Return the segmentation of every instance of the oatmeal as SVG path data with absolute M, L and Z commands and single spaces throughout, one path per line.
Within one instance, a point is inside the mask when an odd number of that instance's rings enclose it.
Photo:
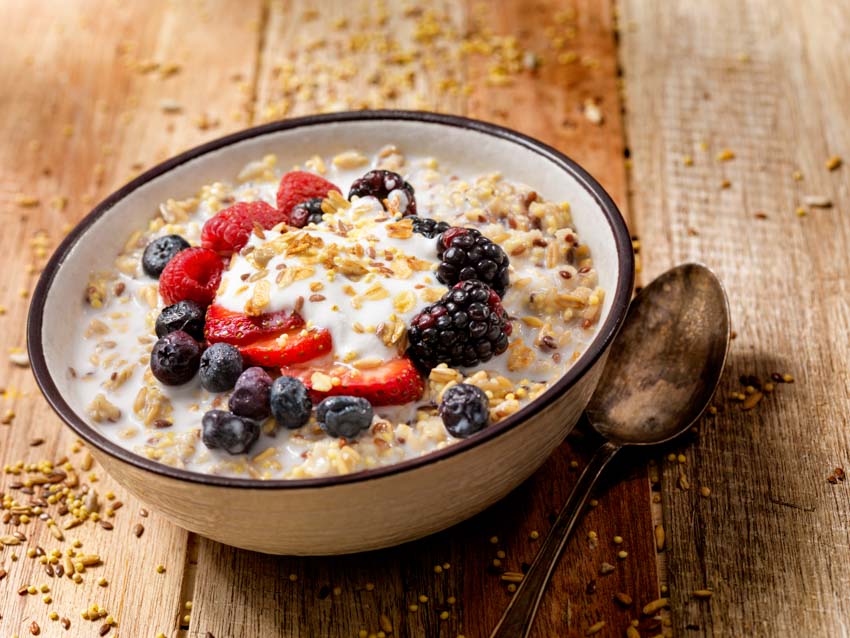
M 86 307 L 70 372 L 89 419 L 104 435 L 136 453 L 162 463 L 204 473 L 270 479 L 337 475 L 391 464 L 440 449 L 499 422 L 544 392 L 575 362 L 594 335 L 604 300 L 589 250 L 573 227 L 569 203 L 547 201 L 540 193 L 495 173 L 463 178 L 431 158 L 409 157 L 392 146 L 371 155 L 355 148 L 331 157 L 311 157 L 289 171 L 280 170 L 273 155 L 251 163 L 230 181 L 208 184 L 192 197 L 164 202 L 150 224 L 130 234 L 111 271 L 92 273 L 84 291 Z

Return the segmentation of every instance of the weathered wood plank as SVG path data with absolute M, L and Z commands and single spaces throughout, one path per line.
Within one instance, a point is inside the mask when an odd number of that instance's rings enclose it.
M 450 3 L 439 4 L 431 14 L 401 7 L 356 7 L 327 2 L 311 12 L 316 3 L 272 3 L 268 14 L 257 94 L 257 120 L 342 108 L 377 107 L 423 108 L 463 113 L 515 127 L 563 149 L 596 173 L 619 203 L 626 203 L 622 129 L 616 80 L 616 53 L 608 4 L 541 2 L 530 7 L 505 2 L 497 12 Z M 530 532 L 546 533 L 549 515 L 561 505 L 579 472 L 569 462 L 584 463 L 589 447 L 577 441 L 562 447 L 538 474 L 509 498 L 475 519 L 429 539 L 385 551 L 330 559 L 299 559 L 262 556 L 200 540 L 195 606 L 198 622 L 190 632 L 196 636 L 296 635 L 306 627 L 323 636 L 347 636 L 380 631 L 380 614 L 387 615 L 396 636 L 487 636 L 510 596 L 491 562 L 503 551 L 503 566 L 514 571 L 533 558 L 537 541 L 530 539 Z M 618 607 L 611 598 L 615 592 L 628 592 L 636 601 L 656 598 L 657 584 L 645 469 L 624 462 L 621 468 L 628 479 L 603 491 L 599 507 L 588 513 L 548 592 L 534 635 L 582 636 L 595 621 L 606 620 L 611 635 L 620 635 L 637 610 Z M 456 55 L 449 43 L 453 32 L 467 34 L 471 42 L 495 49 L 495 53 Z M 507 85 L 489 75 L 493 65 L 509 65 L 519 63 L 519 72 L 509 72 Z M 393 93 L 386 88 L 388 78 L 411 78 L 411 87 Z M 364 27 L 367 45 L 355 38 L 356 55 L 351 55 L 351 28 Z M 601 125 L 588 118 L 586 100 L 598 105 L 603 117 Z M 614 573 L 604 577 L 597 574 L 603 560 L 617 565 Z M 397 34 L 400 50 L 385 49 L 387 33 Z M 526 49 L 546 59 L 536 73 Z M 493 39 L 492 34 L 519 34 L 516 43 Z M 564 62 L 559 64 L 551 50 L 557 37 Z M 615 557 L 622 547 L 631 555 L 623 562 Z M 614 535 L 625 537 L 621 548 L 613 544 Z M 409 52 L 410 63 L 391 62 L 394 55 L 403 60 Z
M 846 635 L 850 604 L 847 564 L 850 557 L 847 534 L 850 499 L 847 482 L 831 484 L 826 480 L 836 466 L 847 466 L 850 439 L 846 425 L 849 412 L 847 278 L 850 227 L 844 219 L 850 206 L 847 165 L 830 172 L 824 164 L 831 155 L 850 155 L 850 133 L 846 126 L 850 84 L 845 67 L 850 54 L 846 33 L 850 10 L 846 3 L 743 2 L 663 2 L 622 1 L 622 36 L 628 108 L 627 122 L 634 164 L 632 209 L 642 238 L 642 252 L 649 276 L 683 260 L 698 259 L 715 268 L 727 285 L 737 337 L 733 344 L 728 374 L 716 402 L 726 411 L 706 419 L 688 445 L 681 446 L 691 490 L 680 489 L 678 464 L 665 462 L 662 479 L 673 626 L 680 635 Z M 727 397 L 743 390 L 738 375 L 753 374 L 765 381 L 773 371 L 793 373 L 798 382 L 780 386 L 750 412 Z M 831 210 L 805 207 L 805 195 L 825 196 L 835 202 Z M 710 601 L 695 601 L 690 593 L 706 587 L 715 591 Z M 725 163 L 716 159 L 725 147 L 736 156 Z M 805 218 L 794 215 L 801 204 L 808 210 Z M 712 490 L 708 499 L 698 495 L 702 486 Z
M 36 515 L 30 524 L 0 526 L 3 535 L 17 529 L 28 538 L 19 546 L 0 548 L 0 567 L 9 573 L 1 582 L 0 635 L 29 635 L 32 621 L 40 626 L 42 635 L 94 636 L 104 621 L 81 620 L 80 611 L 95 603 L 107 609 L 119 623 L 118 632 L 126 636 L 174 635 L 187 593 L 181 594 L 187 533 L 154 516 L 140 518 L 140 503 L 120 489 L 96 467 L 83 472 L 85 451 L 71 452 L 75 438 L 59 422 L 36 389 L 29 370 L 9 364 L 8 349 L 24 346 L 25 319 L 29 299 L 18 292 L 31 290 L 44 259 L 30 243 L 37 231 L 46 231 L 47 253 L 59 243 L 65 225 L 74 222 L 101 198 L 133 174 L 164 157 L 242 124 L 232 116 L 248 104 L 233 78 L 236 73 L 249 80 L 255 67 L 261 2 L 151 3 L 110 3 L 103 7 L 81 2 L 13 2 L 0 5 L 0 18 L 5 35 L 0 42 L 0 73 L 3 143 L 0 147 L 0 212 L 4 233 L 3 277 L 0 281 L 0 357 L 1 414 L 10 408 L 17 414 L 10 425 L 0 425 L 0 458 L 3 464 L 55 460 L 68 453 L 83 483 L 100 492 L 104 517 L 115 524 L 110 532 L 92 522 L 64 532 L 65 542 L 57 541 Z M 70 548 L 75 539 L 83 544 L 76 551 L 103 556 L 103 565 L 87 569 L 79 586 L 66 578 L 49 577 L 37 558 L 28 557 L 26 551 L 40 545 L 45 551 Z M 16 596 L 20 586 L 48 584 L 52 603 L 43 603 L 43 594 Z M 31 497 L 8 486 L 24 476 L 2 475 L 2 491 L 27 504 Z M 111 489 L 124 505 L 112 518 L 104 514 L 110 502 L 102 496 Z M 47 616 L 52 611 L 71 620 L 71 630 L 66 632 Z M 220 126 L 201 129 L 195 119 L 203 114 L 220 120 Z M 26 208 L 17 203 L 19 194 L 39 199 L 37 204 Z M 163 113 L 162 99 L 181 106 L 180 113 Z M 147 529 L 137 539 L 131 529 L 139 522 Z M 149 61 L 160 65 L 144 73 L 140 68 Z M 168 567 L 163 575 L 154 570 L 159 563 Z M 29 445 L 37 437 L 46 441 L 38 447 Z M 45 509 L 60 520 L 57 512 L 57 505 Z M 104 588 L 96 583 L 102 576 L 109 582 Z M 227 41 L 227 49 L 209 43 Z M 51 200 L 67 197 L 66 206 Z

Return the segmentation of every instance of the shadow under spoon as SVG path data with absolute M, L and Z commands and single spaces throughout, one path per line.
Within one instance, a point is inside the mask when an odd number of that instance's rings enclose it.
M 530 567 L 490 638 L 524 638 L 528 635 L 547 584 L 596 480 L 611 459 L 625 445 L 653 445 L 668 441 L 688 429 L 700 416 L 712 398 L 724 367 L 730 338 L 730 315 L 724 289 L 714 273 L 701 264 L 685 264 L 664 272 L 632 300 L 625 323 L 614 342 L 597 388 L 586 410 L 588 421 L 605 440 L 582 473 Z

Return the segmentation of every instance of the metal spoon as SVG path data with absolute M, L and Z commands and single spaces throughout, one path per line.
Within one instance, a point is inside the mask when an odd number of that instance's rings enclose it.
M 664 442 L 687 430 L 700 416 L 711 399 L 724 367 L 730 336 L 730 319 L 727 299 L 721 283 L 709 269 L 699 264 L 686 264 L 667 271 L 640 292 L 632 302 L 625 322 L 613 344 L 599 384 L 585 412 L 589 422 L 606 440 L 592 457 L 558 516 L 539 552 L 490 638 L 527 638 L 546 586 L 595 482 L 609 461 L 624 445 L 651 445 Z

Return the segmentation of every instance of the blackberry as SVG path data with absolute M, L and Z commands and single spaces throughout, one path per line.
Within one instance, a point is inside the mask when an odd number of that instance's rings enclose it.
M 450 387 L 444 393 L 438 411 L 446 429 L 452 436 L 459 438 L 465 438 L 483 429 L 489 421 L 489 400 L 486 394 L 479 388 L 470 384 L 462 383 Z
M 409 355 L 420 367 L 431 369 L 441 362 L 453 367 L 472 367 L 504 352 L 508 346 L 508 338 L 512 328 L 498 295 L 488 285 L 476 280 L 469 280 L 458 283 L 438 301 L 426 307 L 412 319 L 408 329 Z
M 437 252 L 441 262 L 436 273 L 437 280 L 450 287 L 460 281 L 477 280 L 486 284 L 502 297 L 509 286 L 509 259 L 503 249 L 475 229 L 461 228 L 450 228 L 442 233 L 437 240 Z
M 300 228 L 312 223 L 319 224 L 323 222 L 323 213 L 321 206 L 323 198 L 319 197 L 315 197 L 299 203 L 294 206 L 291 211 L 289 225 Z
M 414 217 L 412 221 L 413 223 L 413 231 L 427 238 L 432 238 L 442 233 L 450 228 L 450 225 L 445 222 L 439 222 L 436 220 L 430 218 Z
M 398 197 L 398 208 L 403 216 L 411 216 L 417 214 L 416 204 L 413 186 L 404 180 L 402 176 L 392 171 L 377 169 L 368 172 L 360 178 L 354 181 L 350 189 L 348 197 L 349 201 L 353 196 L 363 197 L 370 196 L 377 198 L 383 204 L 385 199 Z
M 142 259 L 142 266 L 145 273 L 154 278 L 158 278 L 169 261 L 179 252 L 190 247 L 190 244 L 181 236 L 175 234 L 171 234 L 157 238 L 148 244 L 143 252 Z

